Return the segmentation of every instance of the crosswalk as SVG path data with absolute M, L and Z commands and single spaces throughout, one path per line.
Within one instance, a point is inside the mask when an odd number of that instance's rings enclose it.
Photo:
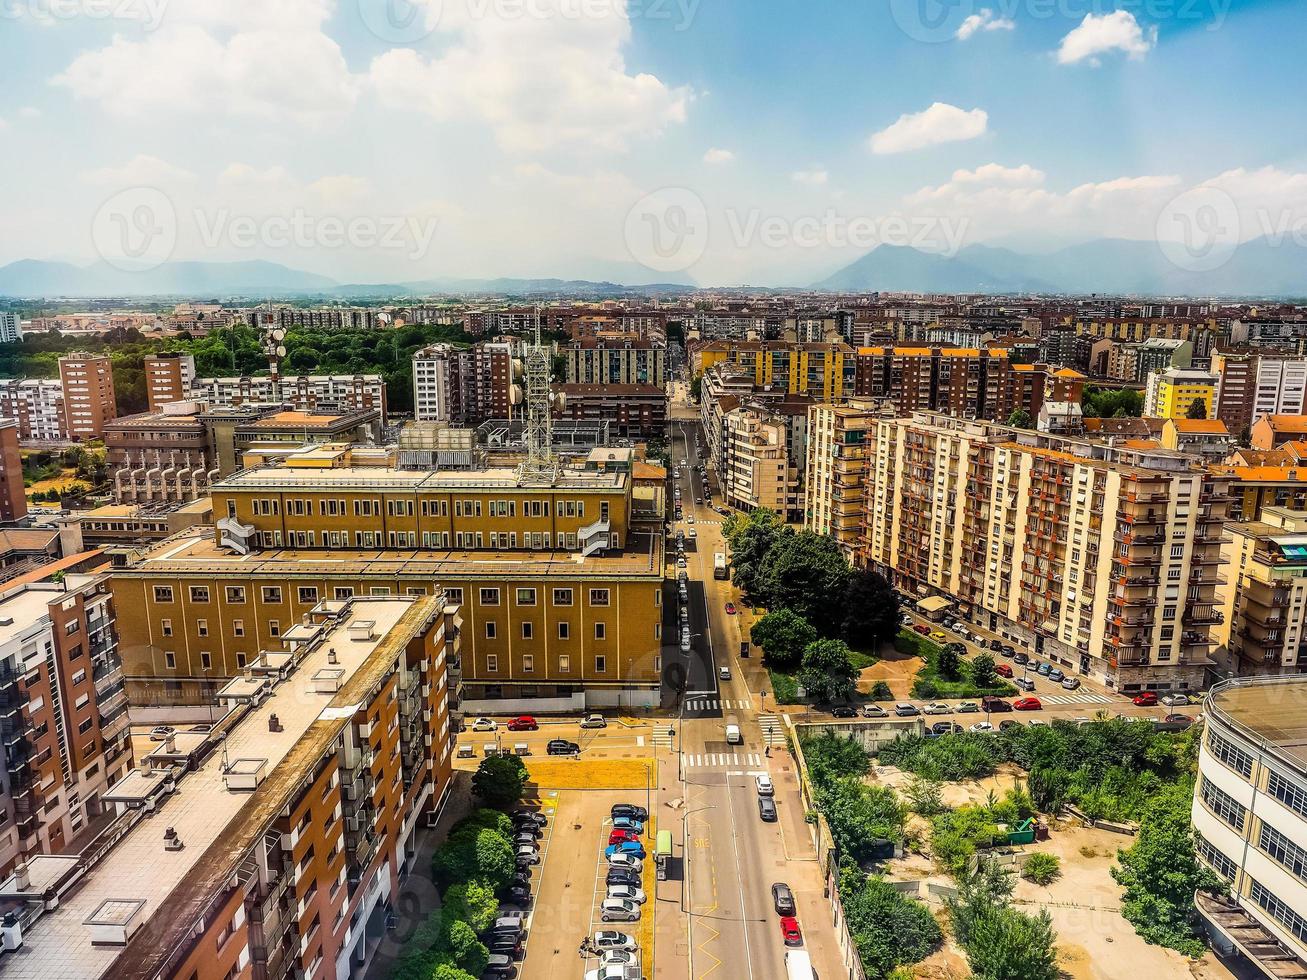
M 784 744 L 785 738 L 779 719 L 773 714 L 761 714 L 758 719 L 765 745 L 770 746 Z
M 1114 698 L 1107 695 L 1092 693 L 1083 694 L 1047 695 L 1037 695 L 1043 704 L 1109 704 L 1119 702 L 1120 698 Z
M 692 698 L 685 701 L 684 705 L 685 711 L 710 711 L 735 709 L 746 710 L 751 707 L 751 700 L 744 699 Z
M 651 736 L 651 742 L 654 747 L 664 749 L 671 749 L 675 737 L 671 728 L 657 728 Z
M 751 767 L 756 769 L 765 766 L 765 757 L 759 753 L 706 753 L 690 754 L 686 753 L 684 757 L 685 768 L 738 768 L 742 766 Z

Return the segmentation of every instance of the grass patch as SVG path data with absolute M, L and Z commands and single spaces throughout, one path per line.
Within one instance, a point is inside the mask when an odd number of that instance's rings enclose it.
M 895 649 L 900 652 L 921 658 L 926 662 L 913 681 L 912 697 L 923 699 L 972 699 L 990 695 L 1006 697 L 1018 694 L 1015 686 L 1000 680 L 994 685 L 983 687 L 974 684 L 972 663 L 963 657 L 959 663 L 959 678 L 947 679 L 940 675 L 938 665 L 942 648 L 934 642 L 910 630 L 904 630 L 895 638 Z
M 806 703 L 806 699 L 802 702 L 798 696 L 798 684 L 796 675 L 782 672 L 769 667 L 768 672 L 770 676 L 775 704 L 793 704 Z
M 861 671 L 878 663 L 881 658 L 877 655 L 857 650 L 851 650 L 849 660 L 855 670 Z

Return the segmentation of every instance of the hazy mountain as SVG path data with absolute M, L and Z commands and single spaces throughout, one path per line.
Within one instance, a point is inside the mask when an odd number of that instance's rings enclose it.
M 881 246 L 816 285 L 820 288 L 841 291 L 889 290 L 893 291 L 1002 293 L 1007 292 L 1105 293 L 1150 295 L 1307 296 L 1307 249 L 1287 239 L 1279 242 L 1263 237 L 1237 246 L 1220 267 L 1209 271 L 1192 271 L 1176 265 L 1155 242 L 1108 239 L 1079 243 L 1044 254 L 1024 254 L 1010 249 L 978 245 L 965 247 L 952 257 L 918 251 L 907 247 Z
M 0 295 L 19 297 L 67 296 L 72 297 L 165 295 L 169 296 L 278 295 L 314 293 L 333 288 L 337 284 L 328 278 L 263 261 L 223 263 L 213 262 L 172 262 L 144 271 L 122 271 L 103 262 L 81 267 L 66 263 L 24 260 L 0 267 Z

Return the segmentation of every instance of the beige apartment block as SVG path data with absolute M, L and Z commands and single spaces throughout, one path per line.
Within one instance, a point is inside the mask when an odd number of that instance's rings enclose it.
M 787 428 L 784 422 L 748 408 L 736 408 L 725 415 L 726 449 L 723 490 L 729 504 L 743 509 L 764 508 L 779 514 L 787 520 L 796 519 L 799 507 L 796 469 L 790 465 L 787 441 Z
M 852 560 L 859 549 L 865 518 L 865 490 L 869 440 L 874 441 L 875 421 L 881 414 L 871 402 L 855 400 L 846 405 L 818 404 L 809 408 L 807 472 L 804 521 L 807 529 L 834 537 L 847 557 Z

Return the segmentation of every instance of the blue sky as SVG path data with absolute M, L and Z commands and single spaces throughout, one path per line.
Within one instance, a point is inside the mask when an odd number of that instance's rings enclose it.
M 349 281 L 401 281 L 433 276 L 556 275 L 643 281 L 686 276 L 707 284 L 812 282 L 884 242 L 945 250 L 981 242 L 1040 249 L 1094 237 L 1166 238 L 1192 225 L 1240 240 L 1272 231 L 1307 234 L 1307 107 L 1300 71 L 1307 13 L 1295 0 L 1148 0 L 1130 4 L 1069 0 L 799 2 L 775 0 L 422 0 L 405 12 L 406 0 L 1 0 L 0 5 L 0 140 L 0 263 L 26 258 L 151 263 L 168 259 L 265 259 Z M 167 231 L 138 250 L 128 240 L 137 228 Z M 418 19 L 398 26 L 387 18 L 387 3 Z

